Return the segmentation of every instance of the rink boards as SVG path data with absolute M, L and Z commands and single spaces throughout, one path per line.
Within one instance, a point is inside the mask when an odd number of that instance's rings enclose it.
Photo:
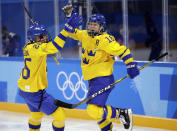
M 140 75 L 136 78 L 132 80 L 128 78 L 117 85 L 111 93 L 108 99 L 107 104 L 117 107 L 126 108 L 132 108 L 134 113 L 134 124 L 141 126 L 147 126 L 165 129 L 177 129 L 177 94 L 176 96 L 177 88 L 177 63 L 161 63 L 157 62 L 146 68 L 142 70 Z M 47 91 L 55 97 L 66 102 L 73 103 L 77 103 L 82 100 L 86 98 L 88 89 L 87 81 L 83 81 L 80 65 L 80 60 L 66 59 L 59 60 L 61 66 L 57 66 L 53 59 L 48 59 L 48 86 Z M 20 75 L 21 69 L 23 66 L 23 58 L 0 58 L 0 110 L 6 110 L 28 112 L 24 103 L 23 99 L 19 96 L 18 92 L 18 88 L 17 81 Z M 85 110 L 86 108 L 86 103 L 77 108 L 79 109 L 71 110 L 66 110 L 67 116 L 77 118 L 86 119 L 90 119 L 87 115 Z M 115 80 L 119 79 L 126 75 L 126 69 L 124 63 L 117 61 L 114 66 L 114 72 Z M 138 62 L 138 66 L 142 66 L 148 62 Z

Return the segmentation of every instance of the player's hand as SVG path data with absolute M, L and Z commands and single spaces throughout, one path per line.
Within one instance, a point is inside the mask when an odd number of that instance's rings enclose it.
M 132 79 L 139 75 L 139 71 L 137 66 L 137 62 L 131 62 L 126 65 L 127 69 L 127 72 L 131 79 Z
M 67 18 L 70 18 L 72 14 L 73 12 L 74 14 L 74 12 L 73 8 L 71 4 L 66 4 L 68 5 L 65 5 L 62 9 L 66 15 Z
M 80 27 L 78 26 L 82 25 L 82 19 L 83 21 L 82 16 L 79 16 L 78 13 L 74 13 L 69 19 L 67 23 L 65 25 L 65 30 L 69 32 L 70 33 L 74 33 L 74 29 Z

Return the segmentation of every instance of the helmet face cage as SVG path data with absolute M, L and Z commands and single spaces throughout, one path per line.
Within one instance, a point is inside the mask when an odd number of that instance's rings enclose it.
M 105 32 L 106 30 L 106 24 L 105 17 L 101 14 L 94 14 L 92 15 L 91 15 L 87 23 L 87 30 L 89 35 L 93 37 L 97 35 L 99 35 Z M 100 29 L 98 33 L 96 32 L 90 31 L 88 28 L 88 26 L 90 22 L 95 22 L 99 24 L 100 25 Z
M 30 27 L 27 32 L 27 37 L 30 41 L 35 42 L 36 40 L 36 36 L 39 36 L 40 39 L 44 38 L 43 37 L 43 35 L 47 35 L 48 37 L 48 32 L 47 31 L 43 25 L 36 24 L 31 26 Z

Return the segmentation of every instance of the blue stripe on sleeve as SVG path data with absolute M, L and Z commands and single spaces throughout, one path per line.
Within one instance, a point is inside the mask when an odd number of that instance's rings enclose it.
M 125 61 L 130 58 L 132 58 L 132 55 L 130 54 L 128 55 L 127 55 L 121 59 L 123 60 L 124 61 Z
M 66 37 L 60 33 L 58 36 L 58 37 L 64 41 L 66 41 L 66 38 L 68 37 Z
M 53 45 L 59 50 L 63 50 L 62 49 L 56 42 L 52 41 Z
M 135 62 L 131 62 L 127 64 L 125 65 L 127 66 L 137 64 Z
M 118 56 L 121 58 L 123 54 L 127 51 L 127 47 L 126 50 L 120 55 Z

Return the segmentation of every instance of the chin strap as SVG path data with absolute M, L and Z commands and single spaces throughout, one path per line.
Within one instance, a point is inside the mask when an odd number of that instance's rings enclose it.
M 96 36 L 98 36 L 102 34 L 103 33 L 97 33 L 93 31 L 87 31 L 89 36 L 91 36 L 93 38 Z
M 96 36 L 98 36 L 104 33 L 103 26 L 100 26 L 100 29 L 98 33 L 93 31 L 94 30 L 88 30 L 87 28 L 88 35 L 92 37 L 93 38 Z

